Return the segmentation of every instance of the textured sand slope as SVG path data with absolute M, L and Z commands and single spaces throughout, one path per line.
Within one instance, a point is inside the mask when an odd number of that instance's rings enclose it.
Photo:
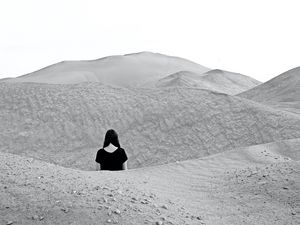
M 300 164 L 293 159 L 299 160 L 300 139 L 293 139 L 234 150 L 205 158 L 158 166 L 118 172 L 86 172 L 64 168 L 35 160 L 5 153 L 0 153 L 0 181 L 1 196 L 0 224 L 12 221 L 16 224 L 108 224 L 108 220 L 122 224 L 154 224 L 159 221 L 169 224 L 231 224 L 295 224 L 299 222 L 300 180 Z
M 114 128 L 119 132 L 122 146 L 127 150 L 130 168 L 154 165 L 201 157 L 225 151 L 233 148 L 271 142 L 277 140 L 296 138 L 300 137 L 300 117 L 291 113 L 282 112 L 241 98 L 199 89 L 167 88 L 155 90 L 149 89 L 129 89 L 108 87 L 97 83 L 85 83 L 74 85 L 52 85 L 28 83 L 0 83 L 0 150 L 38 158 L 47 161 L 74 168 L 93 169 L 93 163 L 96 152 L 102 145 L 104 135 L 107 129 Z
M 195 87 L 215 91 L 232 95 L 234 95 L 252 88 L 262 83 L 254 79 L 241 74 L 220 70 L 212 70 L 200 75 L 187 71 L 181 71 L 170 75 L 158 81 L 155 85 L 157 87 L 172 87 L 176 86 L 181 87 Z
M 264 104 L 268 104 L 276 107 L 288 110 L 293 112 L 300 113 L 300 67 L 297 67 L 282 74 L 264 83 L 238 95 L 238 96 L 250 99 L 259 102 L 263 102 Z
M 202 73 L 208 71 L 209 69 L 191 61 L 177 57 L 173 57 L 156 53 L 146 52 L 142 52 L 140 53 L 130 54 L 122 56 L 110 56 L 96 60 L 86 61 L 66 61 L 58 63 L 32 73 L 19 77 L 15 79 L 5 80 L 7 82 L 32 82 L 58 84 L 65 84 L 87 82 L 98 82 L 120 86 L 138 86 L 150 81 L 157 80 L 168 74 L 174 73 L 183 70 L 187 70 L 198 73 Z

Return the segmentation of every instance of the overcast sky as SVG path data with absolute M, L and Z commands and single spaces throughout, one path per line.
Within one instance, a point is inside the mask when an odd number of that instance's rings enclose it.
M 278 1 L 274 0 L 210 0 L 204 1 L 196 0 L 75 0 L 0 0 L 0 77 L 13 77 L 28 73 L 57 62 L 64 60 L 94 59 L 110 55 L 131 53 L 143 51 L 151 51 L 186 58 L 210 68 L 218 68 L 241 73 L 251 76 L 261 81 L 265 81 L 281 73 L 294 67 L 299 66 L 300 38 L 299 24 L 300 20 L 300 5 L 297 1 L 287 0 Z

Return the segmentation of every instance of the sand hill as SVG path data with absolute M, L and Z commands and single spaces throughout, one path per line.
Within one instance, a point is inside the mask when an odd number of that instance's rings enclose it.
M 174 73 L 179 71 L 186 70 L 197 73 L 202 73 L 208 71 L 209 69 L 198 64 L 182 58 L 169 56 L 161 54 L 148 52 L 142 52 L 121 56 L 121 55 L 102 58 L 97 60 L 83 61 L 65 61 L 49 66 L 45 68 L 29 74 L 12 79 L 6 80 L 4 82 L 32 82 L 58 84 L 68 84 L 86 82 L 99 82 L 119 86 L 139 86 L 145 83 L 160 79 L 166 75 Z
M 254 79 L 241 74 L 215 69 L 217 70 L 211 70 L 203 74 L 198 74 L 188 71 L 181 71 L 170 75 L 162 79 L 155 83 L 155 87 L 175 87 L 173 86 L 182 87 L 195 87 L 233 95 L 243 92 L 252 88 L 262 83 Z
M 300 113 L 300 67 L 297 67 L 282 74 L 262 84 L 240 94 L 238 95 L 241 97 L 247 98 L 255 101 L 270 105 L 283 109 L 297 113 Z
M 28 83 L 0 83 L 0 120 L 2 131 L 0 135 L 0 147 L 1 151 L 9 152 L 34 157 L 61 165 L 75 168 L 88 169 L 94 169 L 94 157 L 97 149 L 101 147 L 104 135 L 107 129 L 112 128 L 116 129 L 120 134 L 123 146 L 127 150 L 130 157 L 130 168 L 162 164 L 210 155 L 237 147 L 271 142 L 277 140 L 296 138 L 300 137 L 300 116 L 276 110 L 241 98 L 206 90 L 187 88 L 143 89 L 127 89 L 107 86 L 97 83 L 84 83 L 73 85 L 55 85 Z

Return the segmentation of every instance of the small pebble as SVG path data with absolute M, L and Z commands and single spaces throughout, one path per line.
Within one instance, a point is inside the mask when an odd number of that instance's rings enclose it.
M 66 213 L 70 212 L 69 211 L 68 209 L 62 208 L 61 210 Z
M 15 222 L 12 221 L 9 221 L 5 224 L 7 225 L 11 225 Z
M 162 221 L 158 221 L 157 220 L 156 225 L 163 225 L 163 222 Z
M 195 217 L 199 220 L 202 220 L 201 216 L 199 216 Z
M 114 213 L 119 214 L 122 212 L 118 209 L 117 208 L 114 212 Z
M 111 223 L 112 221 L 113 220 L 109 219 L 108 218 L 107 223 Z
M 32 217 L 33 220 L 38 220 L 40 218 L 36 215 L 35 215 L 33 216 Z
M 165 205 L 160 206 L 164 209 L 168 209 L 169 208 Z

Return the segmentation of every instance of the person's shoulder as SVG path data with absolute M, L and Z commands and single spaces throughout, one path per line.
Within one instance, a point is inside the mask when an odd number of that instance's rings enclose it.
M 121 151 L 124 151 L 125 153 L 125 150 L 123 148 L 119 147 L 120 152 Z
M 125 154 L 126 156 L 126 152 L 123 148 L 119 148 L 119 152 L 122 154 Z
M 105 149 L 101 148 L 96 152 L 99 153 L 100 153 L 104 151 L 104 150 Z

